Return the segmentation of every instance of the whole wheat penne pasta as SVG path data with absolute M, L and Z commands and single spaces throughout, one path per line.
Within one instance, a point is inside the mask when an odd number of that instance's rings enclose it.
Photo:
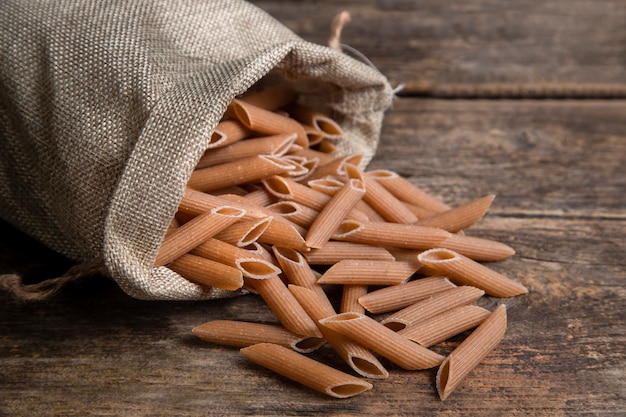
M 323 297 L 308 288 L 290 284 L 288 288 L 302 307 L 318 326 L 324 338 L 328 343 L 351 368 L 361 375 L 370 378 L 388 378 L 388 372 L 372 353 L 356 342 L 348 338 L 341 334 L 319 324 L 319 320 L 336 315 L 336 313 L 325 295 Z
M 315 158 L 316 159 L 308 159 L 301 164 L 303 168 L 306 172 L 301 175 L 289 175 L 293 180 L 301 182 L 309 178 L 312 173 L 316 170 L 319 164 L 319 160 Z
M 371 318 L 362 314 L 351 313 L 343 313 L 318 321 L 322 325 L 338 332 L 370 349 L 401 367 L 408 370 L 428 369 L 438 365 L 444 360 L 442 356 L 403 337 Z
M 452 250 L 440 248 L 436 248 L 424 252 L 418 255 L 418 260 L 424 264 L 437 270 L 449 277 L 454 281 L 461 284 L 473 286 L 482 289 L 489 295 L 497 297 L 510 297 L 527 293 L 528 289 L 521 284 L 499 273 Z
M 322 339 L 297 335 L 278 325 L 256 323 L 230 320 L 214 320 L 193 328 L 192 333 L 199 338 L 208 342 L 216 344 L 239 347 L 245 347 L 260 343 L 271 343 L 291 348 L 296 351 L 302 353 L 309 353 L 322 346 L 326 342 Z
M 301 253 L 293 249 L 274 246 L 273 251 L 274 255 L 287 278 L 290 283 L 303 287 L 308 288 L 316 292 L 322 299 L 326 298 L 325 292 L 319 283 L 317 278 Z
M 326 139 L 324 139 L 317 147 L 318 150 L 322 152 L 332 154 L 332 153 L 336 153 L 338 148 L 337 147 L 334 143 Z
M 269 205 L 274 203 L 275 201 L 274 197 L 270 194 L 264 189 L 260 189 L 258 190 L 252 191 L 242 195 L 243 199 L 242 202 L 259 207 L 265 207 Z
M 282 271 L 270 261 L 264 258 L 262 254 L 252 252 L 244 248 L 240 248 L 230 244 L 211 238 L 195 248 L 190 252 L 192 254 L 223 263 L 238 269 L 246 276 L 254 275 L 260 279 L 266 278 L 278 274 Z
M 324 133 L 325 137 L 332 139 L 337 139 L 343 136 L 343 132 L 339 125 L 336 122 L 326 115 L 318 111 L 296 104 L 292 104 L 287 109 L 289 115 L 303 124 L 312 126 Z
M 476 261 L 496 261 L 504 259 L 511 256 L 515 253 L 514 249 L 504 243 L 482 238 L 457 234 L 451 234 L 447 239 L 440 242 L 436 245 L 439 247 L 453 250 Z
M 385 170 L 375 170 L 367 172 L 369 176 L 375 179 L 389 191 L 400 200 L 428 209 L 434 212 L 441 212 L 449 210 L 450 206 L 440 201 L 431 195 L 427 193 L 394 172 Z
M 257 239 L 259 242 L 288 247 L 305 252 L 309 250 L 309 246 L 305 241 L 300 231 L 298 226 L 281 217 L 275 217 L 263 234 Z
M 178 208 L 180 213 L 196 216 L 220 206 L 230 206 L 246 211 L 246 217 L 255 217 L 260 218 L 267 217 L 267 214 L 257 207 L 247 204 L 231 201 L 225 198 L 220 197 L 191 189 L 187 187 L 182 198 Z
M 500 343 L 506 330 L 507 323 L 506 306 L 500 305 L 462 342 L 452 351 L 439 367 L 436 378 L 436 387 L 441 400 L 445 400 L 450 394 L 477 365 Z
M 260 180 L 273 175 L 280 174 L 295 169 L 293 165 L 273 155 L 256 155 L 251 157 L 240 159 L 230 162 L 197 170 L 192 173 L 187 184 L 188 187 L 199 191 L 207 192 L 234 185 L 238 185 Z
M 468 203 L 434 215 L 419 221 L 419 225 L 440 228 L 454 233 L 469 227 L 478 222 L 486 213 L 496 195 L 492 194 L 472 201 Z
M 336 398 L 348 398 L 362 393 L 372 388 L 370 383 L 360 378 L 344 373 L 287 348 L 273 344 L 262 343 L 242 348 L 241 353 L 251 361 L 317 391 Z
M 398 285 L 387 287 L 362 295 L 357 301 L 372 314 L 379 314 L 399 310 L 445 290 L 457 287 L 445 277 L 441 276 L 436 276 L 418 279 Z
M 376 181 L 365 174 L 365 184 L 367 192 L 362 199 L 382 216 L 387 221 L 397 223 L 408 224 L 417 222 L 418 218 L 399 200 L 385 188 Z
M 358 284 L 346 284 L 348 285 L 343 285 L 342 298 L 341 297 L 340 312 L 343 313 L 348 312 L 365 313 L 365 309 L 358 301 L 359 297 L 367 294 L 368 289 L 368 285 Z
M 353 165 L 358 166 L 363 158 L 363 154 L 357 153 L 335 158 L 329 162 L 326 163 L 318 167 L 315 172 L 311 175 L 310 179 L 316 179 L 323 178 L 329 176 L 334 177 L 341 178 L 345 176 L 345 164 L 349 163 Z
M 367 260 L 390 261 L 396 260 L 394 256 L 384 248 L 376 246 L 347 242 L 333 241 L 329 241 L 320 248 L 315 249 L 303 254 L 307 262 L 312 265 L 331 265 L 343 260 L 348 259 L 358 260 L 359 259 Z M 418 264 L 416 255 L 414 255 L 415 260 L 414 264 Z
M 325 177 L 312 180 L 308 180 L 307 184 L 312 190 L 318 191 L 329 196 L 333 196 L 337 192 L 346 184 L 332 177 Z
M 285 85 L 278 84 L 276 85 L 270 86 L 261 90 L 248 93 L 241 97 L 240 100 L 271 111 L 275 111 L 296 101 L 297 94 L 293 89 Z
M 375 222 L 366 223 L 348 219 L 341 223 L 332 238 L 338 240 L 374 245 L 416 249 L 426 249 L 433 248 L 446 239 L 452 234 L 440 229 L 403 224 Z
M 412 264 L 405 262 L 391 261 L 356 260 L 348 259 L 339 262 L 331 266 L 322 276 L 318 281 L 319 284 L 349 284 L 372 285 L 398 285 L 410 278 L 417 271 Z
M 286 153 L 294 142 L 296 138 L 296 134 L 281 134 L 270 136 L 244 140 L 216 149 L 210 149 L 202 156 L 195 168 L 199 169 L 222 164 L 249 157 L 258 155 L 269 154 L 277 156 L 281 156 Z
M 271 216 L 259 219 L 247 219 L 241 220 L 229 226 L 214 236 L 217 239 L 240 247 L 244 247 L 256 241 L 268 228 L 273 218 Z
M 209 144 L 207 145 L 207 149 L 214 149 L 230 145 L 240 140 L 250 136 L 252 134 L 251 130 L 247 128 L 241 123 L 235 120 L 228 120 L 219 122 L 212 134 Z
M 322 142 L 324 140 L 325 136 L 324 132 L 320 130 L 313 126 L 302 124 L 303 127 L 307 135 L 308 141 L 310 147 L 315 146 Z
M 285 328 L 296 334 L 317 337 L 323 337 L 315 324 L 287 288 L 277 274 L 263 279 L 257 279 L 253 277 L 247 281 L 262 298 Z
M 191 282 L 211 287 L 234 291 L 240 289 L 243 285 L 243 277 L 241 272 L 237 269 L 219 262 L 214 261 L 191 254 L 185 254 L 168 263 L 169 268 Z
M 268 259 L 261 258 L 262 255 L 255 256 L 251 253 L 249 257 L 245 258 L 245 257 L 235 259 L 234 262 L 236 268 L 241 271 L 244 277 L 259 280 L 269 279 L 281 272 L 280 268 L 275 265 Z
M 188 252 L 192 249 L 230 225 L 234 223 L 244 216 L 245 211 L 231 206 L 220 206 L 196 217 L 183 225 L 165 237 L 158 252 L 155 262 L 155 266 L 161 266 L 167 264 L 178 257 Z
M 273 213 L 275 213 L 288 220 L 302 227 L 307 228 L 312 224 L 319 214 L 319 212 L 310 208 L 292 201 L 282 201 L 266 206 L 266 209 Z
M 397 333 L 420 344 L 426 348 L 444 341 L 452 337 L 477 326 L 489 315 L 489 311 L 481 307 L 474 305 L 466 305 L 451 309 L 401 330 Z
M 344 219 L 366 192 L 362 182 L 361 181 L 352 179 L 345 186 L 335 193 L 321 211 L 319 215 L 308 230 L 305 239 L 307 245 L 311 248 L 320 248 L 328 241 L 337 228 L 340 223 Z
M 477 300 L 484 295 L 484 291 L 474 287 L 468 286 L 461 286 L 459 287 L 450 289 L 439 292 L 425 299 L 419 301 L 395 313 L 381 321 L 381 324 L 395 331 L 401 330 L 414 324 L 453 308 L 464 305 L 470 304 Z
M 420 220 L 428 218 L 438 214 L 438 212 L 435 212 L 420 206 L 417 206 L 413 204 L 405 202 L 402 202 L 407 209 L 409 210 Z
M 334 160 L 335 158 L 332 153 L 321 152 L 317 150 L 309 148 L 305 148 L 294 150 L 294 147 L 292 145 L 292 150 L 288 153 L 290 153 L 307 157 L 309 159 L 317 158 L 319 161 L 319 165 L 324 165 Z
M 304 147 L 308 147 L 308 139 L 304 128 L 295 120 L 287 117 L 240 100 L 234 99 L 231 105 L 238 120 L 245 126 L 251 130 L 260 133 L 272 135 L 286 133 L 296 133 L 297 137 L 295 143 Z
M 420 274 L 431 276 L 441 275 L 437 270 L 432 273 L 424 272 L 424 266 L 418 261 L 417 256 L 423 250 L 392 247 L 389 246 L 384 248 L 393 256 L 395 260 L 407 262 L 411 263 L 418 270 Z

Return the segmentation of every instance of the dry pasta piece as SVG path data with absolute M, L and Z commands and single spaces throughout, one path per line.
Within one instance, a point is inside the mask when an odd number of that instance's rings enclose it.
M 418 301 L 429 297 L 437 293 L 457 287 L 445 277 L 441 276 L 435 276 L 418 279 L 402 284 L 383 288 L 364 295 L 359 298 L 358 302 L 372 314 L 379 314 L 402 309 L 411 305 Z
M 161 245 L 155 261 L 155 266 L 160 266 L 165 265 L 180 256 L 186 253 L 206 240 L 237 221 L 244 216 L 245 211 L 231 206 L 220 206 L 196 217 L 167 235 Z
M 320 338 L 300 336 L 293 333 L 280 326 L 276 325 L 229 320 L 214 320 L 193 328 L 192 333 L 200 339 L 216 344 L 239 347 L 245 347 L 260 343 L 271 343 L 287 347 L 301 353 L 310 353 L 322 346 L 326 342 Z
M 361 375 L 370 378 L 386 378 L 389 376 L 388 372 L 371 352 L 356 342 L 332 330 L 320 325 L 317 325 L 322 334 L 329 344 L 349 366 Z M 325 295 L 323 297 L 311 290 L 307 288 L 294 285 L 289 285 L 289 289 L 300 304 L 313 320 L 317 323 L 322 319 L 336 315 L 336 313 Z
M 366 294 L 368 290 L 368 285 L 358 284 L 350 284 L 346 285 L 343 285 L 342 298 L 341 297 L 340 312 L 343 313 L 348 312 L 365 313 L 365 309 L 363 307 L 358 301 L 359 297 Z
M 308 288 L 316 292 L 322 299 L 326 298 L 325 293 L 313 271 L 310 267 L 301 253 L 293 249 L 274 246 L 273 248 L 273 252 L 283 272 L 290 283 L 303 287 Z
M 366 195 L 362 199 L 377 212 L 387 221 L 397 223 L 408 224 L 417 222 L 418 218 L 406 206 L 384 187 L 375 180 L 366 175 L 365 176 Z
M 274 344 L 262 343 L 243 348 L 240 351 L 243 355 L 253 362 L 317 391 L 336 398 L 348 398 L 362 393 L 372 388 L 372 384 L 360 378 L 342 372 L 287 348 Z
M 451 207 L 422 190 L 394 172 L 385 170 L 376 170 L 367 172 L 369 176 L 375 179 L 395 196 L 400 200 L 414 205 L 423 207 L 434 212 L 441 212 L 449 210 Z
M 373 285 L 398 285 L 410 278 L 416 271 L 413 265 L 407 262 L 395 261 L 352 260 L 348 259 L 339 262 L 330 267 L 322 276 L 318 281 L 319 284 L 350 284 Z
M 423 252 L 418 256 L 418 260 L 424 264 L 435 269 L 449 277 L 453 280 L 464 285 L 469 285 L 482 289 L 489 295 L 497 297 L 510 297 L 527 293 L 528 289 L 521 284 L 485 266 L 449 249 L 437 248 Z
M 366 223 L 351 219 L 347 219 L 341 223 L 337 231 L 332 238 L 338 240 L 382 246 L 388 246 L 415 249 L 429 249 L 435 247 L 441 242 L 449 238 L 450 233 L 440 229 L 403 224 L 375 222 Z
M 266 207 L 271 204 L 273 204 L 275 200 L 272 195 L 267 192 L 266 190 L 262 189 L 258 189 L 241 195 L 243 198 L 242 202 L 259 207 Z
M 398 332 L 401 335 L 416 342 L 425 347 L 429 347 L 444 341 L 452 337 L 477 326 L 488 316 L 490 312 L 484 308 L 474 305 L 467 305 L 454 308 L 432 317 L 419 322 Z
M 345 164 L 359 165 L 363 158 L 363 154 L 357 153 L 339 157 L 337 157 L 321 166 L 311 175 L 310 179 L 317 179 L 327 177 L 327 176 L 341 178 L 345 176 Z
M 288 105 L 296 101 L 297 97 L 297 93 L 289 86 L 281 84 L 277 84 L 265 88 L 261 90 L 247 93 L 239 99 L 241 100 L 270 111 L 275 111 Z
M 329 196 L 332 196 L 343 187 L 345 183 L 334 178 L 330 177 L 325 177 L 317 179 L 308 181 L 307 184 L 311 189 L 318 191 Z
M 219 122 L 211 136 L 207 149 L 215 149 L 227 146 L 248 137 L 253 133 L 251 131 L 238 121 L 234 120 L 227 120 Z
M 266 209 L 273 213 L 275 213 L 296 224 L 305 228 L 308 228 L 318 216 L 319 212 L 303 205 L 292 201 L 280 201 L 266 206 Z
M 303 255 L 308 263 L 312 265 L 331 265 L 346 259 L 351 259 L 355 260 L 359 259 L 368 260 L 391 261 L 396 259 L 389 251 L 381 247 L 355 243 L 350 242 L 332 241 L 327 242 L 321 248 L 313 249 Z M 417 258 L 414 254 L 415 262 L 417 264 Z
M 484 295 L 484 291 L 474 287 L 468 286 L 461 286 L 437 293 L 425 299 L 419 301 L 395 313 L 381 321 L 381 324 L 395 331 L 401 330 L 414 324 L 453 308 L 464 305 L 470 304 L 477 300 Z
M 202 156 L 195 168 L 199 169 L 222 164 L 253 156 L 265 154 L 269 154 L 277 156 L 281 156 L 286 153 L 294 142 L 296 138 L 296 134 L 281 134 L 270 136 L 243 140 L 218 149 L 210 149 Z
M 309 146 L 315 146 L 321 143 L 325 138 L 324 132 L 320 130 L 313 126 L 306 125 L 302 124 L 303 127 L 306 133 L 308 140 Z
M 301 124 L 295 120 L 290 118 L 243 101 L 235 99 L 232 103 L 232 108 L 238 120 L 242 122 L 246 127 L 253 131 L 271 135 L 287 133 L 289 134 L 296 133 L 297 137 L 295 143 L 303 147 L 308 147 L 308 139 L 305 131 Z
M 292 151 L 289 152 L 293 154 L 304 156 L 310 159 L 312 158 L 316 158 L 320 161 L 320 165 L 324 165 L 334 160 L 335 158 L 332 153 L 322 152 L 321 151 L 309 148 L 305 148 L 294 150 L 294 147 L 292 145 Z
M 242 274 L 239 270 L 227 265 L 201 257 L 189 254 L 184 254 L 168 264 L 168 268 L 190 281 L 201 285 L 233 291 L 240 289 L 243 285 L 243 278 Z
M 230 162 L 197 170 L 192 173 L 188 181 L 187 186 L 193 189 L 206 192 L 218 190 L 227 187 L 257 181 L 270 176 L 287 172 L 295 169 L 294 165 L 278 157 L 271 155 L 256 155 L 251 157 L 240 159 Z
M 506 306 L 502 304 L 495 309 L 467 338 L 452 351 L 439 367 L 436 378 L 436 387 L 441 400 L 445 400 L 450 394 L 477 365 L 500 343 L 506 330 L 507 322 Z
M 352 179 L 329 200 L 309 229 L 305 238 L 306 244 L 311 248 L 318 248 L 322 247 L 324 243 L 328 241 L 341 222 L 366 192 L 362 182 Z
M 196 216 L 220 206 L 230 206 L 246 211 L 246 217 L 255 217 L 260 218 L 267 217 L 267 214 L 257 207 L 247 204 L 242 204 L 239 202 L 234 202 L 227 199 L 191 189 L 187 187 L 182 198 L 178 208 L 179 212 L 193 216 Z
M 457 234 L 452 234 L 445 240 L 440 242 L 437 246 L 455 251 L 476 261 L 498 261 L 509 257 L 516 253 L 514 249 L 504 243 L 482 238 Z
M 458 207 L 452 208 L 444 212 L 439 213 L 427 218 L 420 220 L 419 225 L 440 228 L 454 233 L 469 227 L 478 222 L 486 213 L 494 199 L 495 195 L 491 194 Z
M 257 279 L 253 277 L 248 282 L 251 286 L 263 299 L 284 327 L 296 334 L 317 337 L 322 337 L 322 336 L 316 325 L 300 305 L 278 276 L 277 274 L 263 279 Z
M 214 236 L 217 239 L 240 247 L 244 247 L 256 241 L 268 228 L 273 218 L 271 216 L 259 219 L 249 219 L 241 220 L 223 230 Z
M 370 349 L 401 367 L 408 370 L 428 369 L 439 365 L 444 360 L 442 356 L 405 338 L 371 318 L 362 314 L 349 312 L 351 313 L 343 313 L 319 321 L 320 324 L 338 332 Z
M 287 108 L 289 115 L 303 124 L 312 126 L 323 133 L 326 138 L 333 139 L 337 139 L 343 136 L 343 132 L 339 125 L 332 119 L 323 113 L 297 104 L 293 104 Z

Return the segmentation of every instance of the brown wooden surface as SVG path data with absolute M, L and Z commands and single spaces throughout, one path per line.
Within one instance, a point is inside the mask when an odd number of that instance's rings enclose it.
M 437 399 L 433 371 L 407 372 L 387 363 L 392 377 L 374 383 L 374 389 L 353 399 L 334 400 L 299 386 L 247 362 L 236 349 L 206 344 L 190 335 L 191 328 L 206 321 L 221 318 L 274 322 L 274 317 L 255 295 L 209 302 L 150 302 L 131 299 L 104 277 L 74 283 L 51 301 L 23 305 L 0 292 L 0 416 L 58 415 L 140 415 L 163 416 L 240 415 L 350 415 L 373 416 L 406 415 L 442 416 L 473 415 L 617 416 L 626 414 L 626 289 L 626 100 L 444 100 L 406 97 L 398 99 L 386 116 L 381 145 L 370 168 L 393 169 L 454 205 L 491 193 L 498 194 L 489 215 L 467 233 L 501 240 L 517 249 L 516 256 L 490 266 L 528 285 L 529 295 L 506 300 L 510 324 L 503 342 L 444 403 Z M 421 62 L 409 49 L 421 44 L 422 53 L 454 54 L 454 42 L 440 44 L 440 50 L 413 37 L 431 22 L 433 12 L 441 15 L 433 34 L 457 33 L 460 27 L 473 27 L 457 9 L 447 20 L 447 2 L 390 2 L 367 3 L 333 2 L 338 9 L 368 7 L 351 25 L 365 34 L 343 38 L 388 71 L 407 61 Z M 601 81 L 622 82 L 624 58 L 612 55 L 624 50 L 624 29 L 614 27 L 622 2 L 570 2 L 572 9 L 568 26 L 575 27 L 579 10 L 592 10 L 591 4 L 612 4 L 613 9 L 598 6 L 594 13 L 606 16 L 606 22 L 580 22 L 594 28 L 595 38 L 606 40 L 590 67 L 561 59 L 573 78 L 561 78 L 569 82 Z M 30 282 L 62 273 L 71 264 L 7 225 L 0 222 L 0 273 L 19 272 Z M 298 2 L 258 2 L 306 36 L 324 42 L 332 10 L 321 1 L 302 3 L 302 16 L 289 18 Z M 499 10 L 500 2 L 463 2 L 470 17 L 492 9 L 494 19 L 481 18 L 477 33 L 495 32 L 484 41 L 493 51 L 515 49 L 514 39 L 500 36 L 491 21 L 501 22 L 507 14 Z M 495 74 L 507 72 L 497 66 L 483 71 L 457 72 L 451 79 L 457 83 L 475 76 L 502 82 Z M 515 2 L 533 23 L 539 18 L 529 6 L 563 8 L 564 2 Z M 411 7 L 420 5 L 414 12 L 394 12 L 394 23 L 376 27 L 378 14 Z M 338 368 L 346 369 L 327 348 L 312 355 Z M 542 36 L 509 16 L 512 33 L 528 33 L 538 39 Z M 517 60 L 555 67 L 559 60 L 545 62 L 518 50 Z M 451 75 L 467 57 L 457 56 L 457 66 L 447 63 Z M 580 50 L 593 49 L 580 34 Z M 437 348 L 445 353 L 462 339 Z M 484 299 L 481 303 L 491 308 L 500 300 Z

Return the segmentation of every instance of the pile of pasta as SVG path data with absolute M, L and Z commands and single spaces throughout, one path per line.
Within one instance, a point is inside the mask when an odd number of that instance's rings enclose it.
M 193 328 L 194 335 L 209 342 L 239 347 L 246 358 L 291 379 L 335 398 L 348 398 L 373 388 L 370 381 L 390 376 L 378 357 L 409 371 L 438 367 L 436 386 L 440 399 L 445 399 L 477 364 L 497 346 L 505 333 L 507 318 L 504 303 L 491 311 L 474 304 L 481 296 L 512 297 L 528 292 L 523 285 L 483 265 L 482 261 L 497 261 L 513 255 L 513 249 L 502 243 L 466 235 L 462 232 L 482 218 L 492 203 L 492 194 L 453 209 L 390 170 L 360 170 L 361 154 L 335 156 L 335 142 L 343 136 L 340 126 L 328 116 L 298 104 L 296 93 L 285 86 L 274 86 L 234 100 L 214 132 L 210 144 L 190 178 L 178 210 L 159 251 L 155 266 L 166 266 L 196 284 L 229 290 L 243 290 L 260 295 L 281 325 L 217 319 Z M 307 354 L 328 344 L 353 371 L 352 375 L 322 363 Z M 471 333 L 446 356 L 436 353 L 431 347 L 472 329 Z M 335 286 L 343 286 L 338 312 L 326 293 Z

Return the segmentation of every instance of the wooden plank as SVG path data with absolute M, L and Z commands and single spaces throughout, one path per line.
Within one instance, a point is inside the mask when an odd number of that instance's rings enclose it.
M 512 2 L 500 2 L 488 0 L 474 0 L 461 2 L 430 0 L 331 1 L 327 0 L 300 2 L 257 0 L 253 1 L 304 38 L 316 43 L 326 44 L 330 35 L 330 25 L 334 16 L 344 9 L 351 13 L 352 21 L 343 31 L 342 41 L 364 54 L 389 78 L 393 85 L 405 83 L 404 93 L 438 96 L 489 97 L 626 97 L 626 3 L 620 0 L 561 0 L 546 2 L 527 0 Z
M 493 268 L 525 283 L 532 291 L 526 296 L 505 300 L 485 299 L 480 302 L 490 309 L 503 300 L 507 305 L 510 325 L 503 342 L 444 403 L 437 398 L 433 383 L 434 371 L 408 372 L 389 364 L 391 378 L 374 382 L 374 389 L 353 399 L 335 400 L 299 386 L 245 361 L 235 349 L 210 345 L 194 338 L 189 329 L 206 321 L 221 318 L 274 322 L 275 318 L 256 295 L 208 302 L 150 302 L 131 299 L 105 278 L 75 283 L 51 301 L 37 304 L 20 304 L 0 292 L 0 415 L 84 415 L 95 414 L 168 416 L 227 415 L 353 415 L 376 416 L 403 415 L 545 416 L 620 415 L 625 411 L 626 323 L 624 312 L 626 265 L 623 255 L 626 244 L 623 161 L 626 150 L 625 102 L 463 101 L 400 99 L 386 117 L 382 144 L 370 168 L 395 169 L 454 205 L 493 191 L 498 194 L 491 213 L 470 231 L 473 235 L 495 238 L 516 247 L 517 254 L 509 260 L 492 264 Z M 0 274 L 17 270 L 35 278 L 67 267 L 67 262 L 0 222 Z M 341 369 L 347 368 L 326 348 L 311 356 Z M 444 353 L 455 347 L 461 337 L 437 348 Z

